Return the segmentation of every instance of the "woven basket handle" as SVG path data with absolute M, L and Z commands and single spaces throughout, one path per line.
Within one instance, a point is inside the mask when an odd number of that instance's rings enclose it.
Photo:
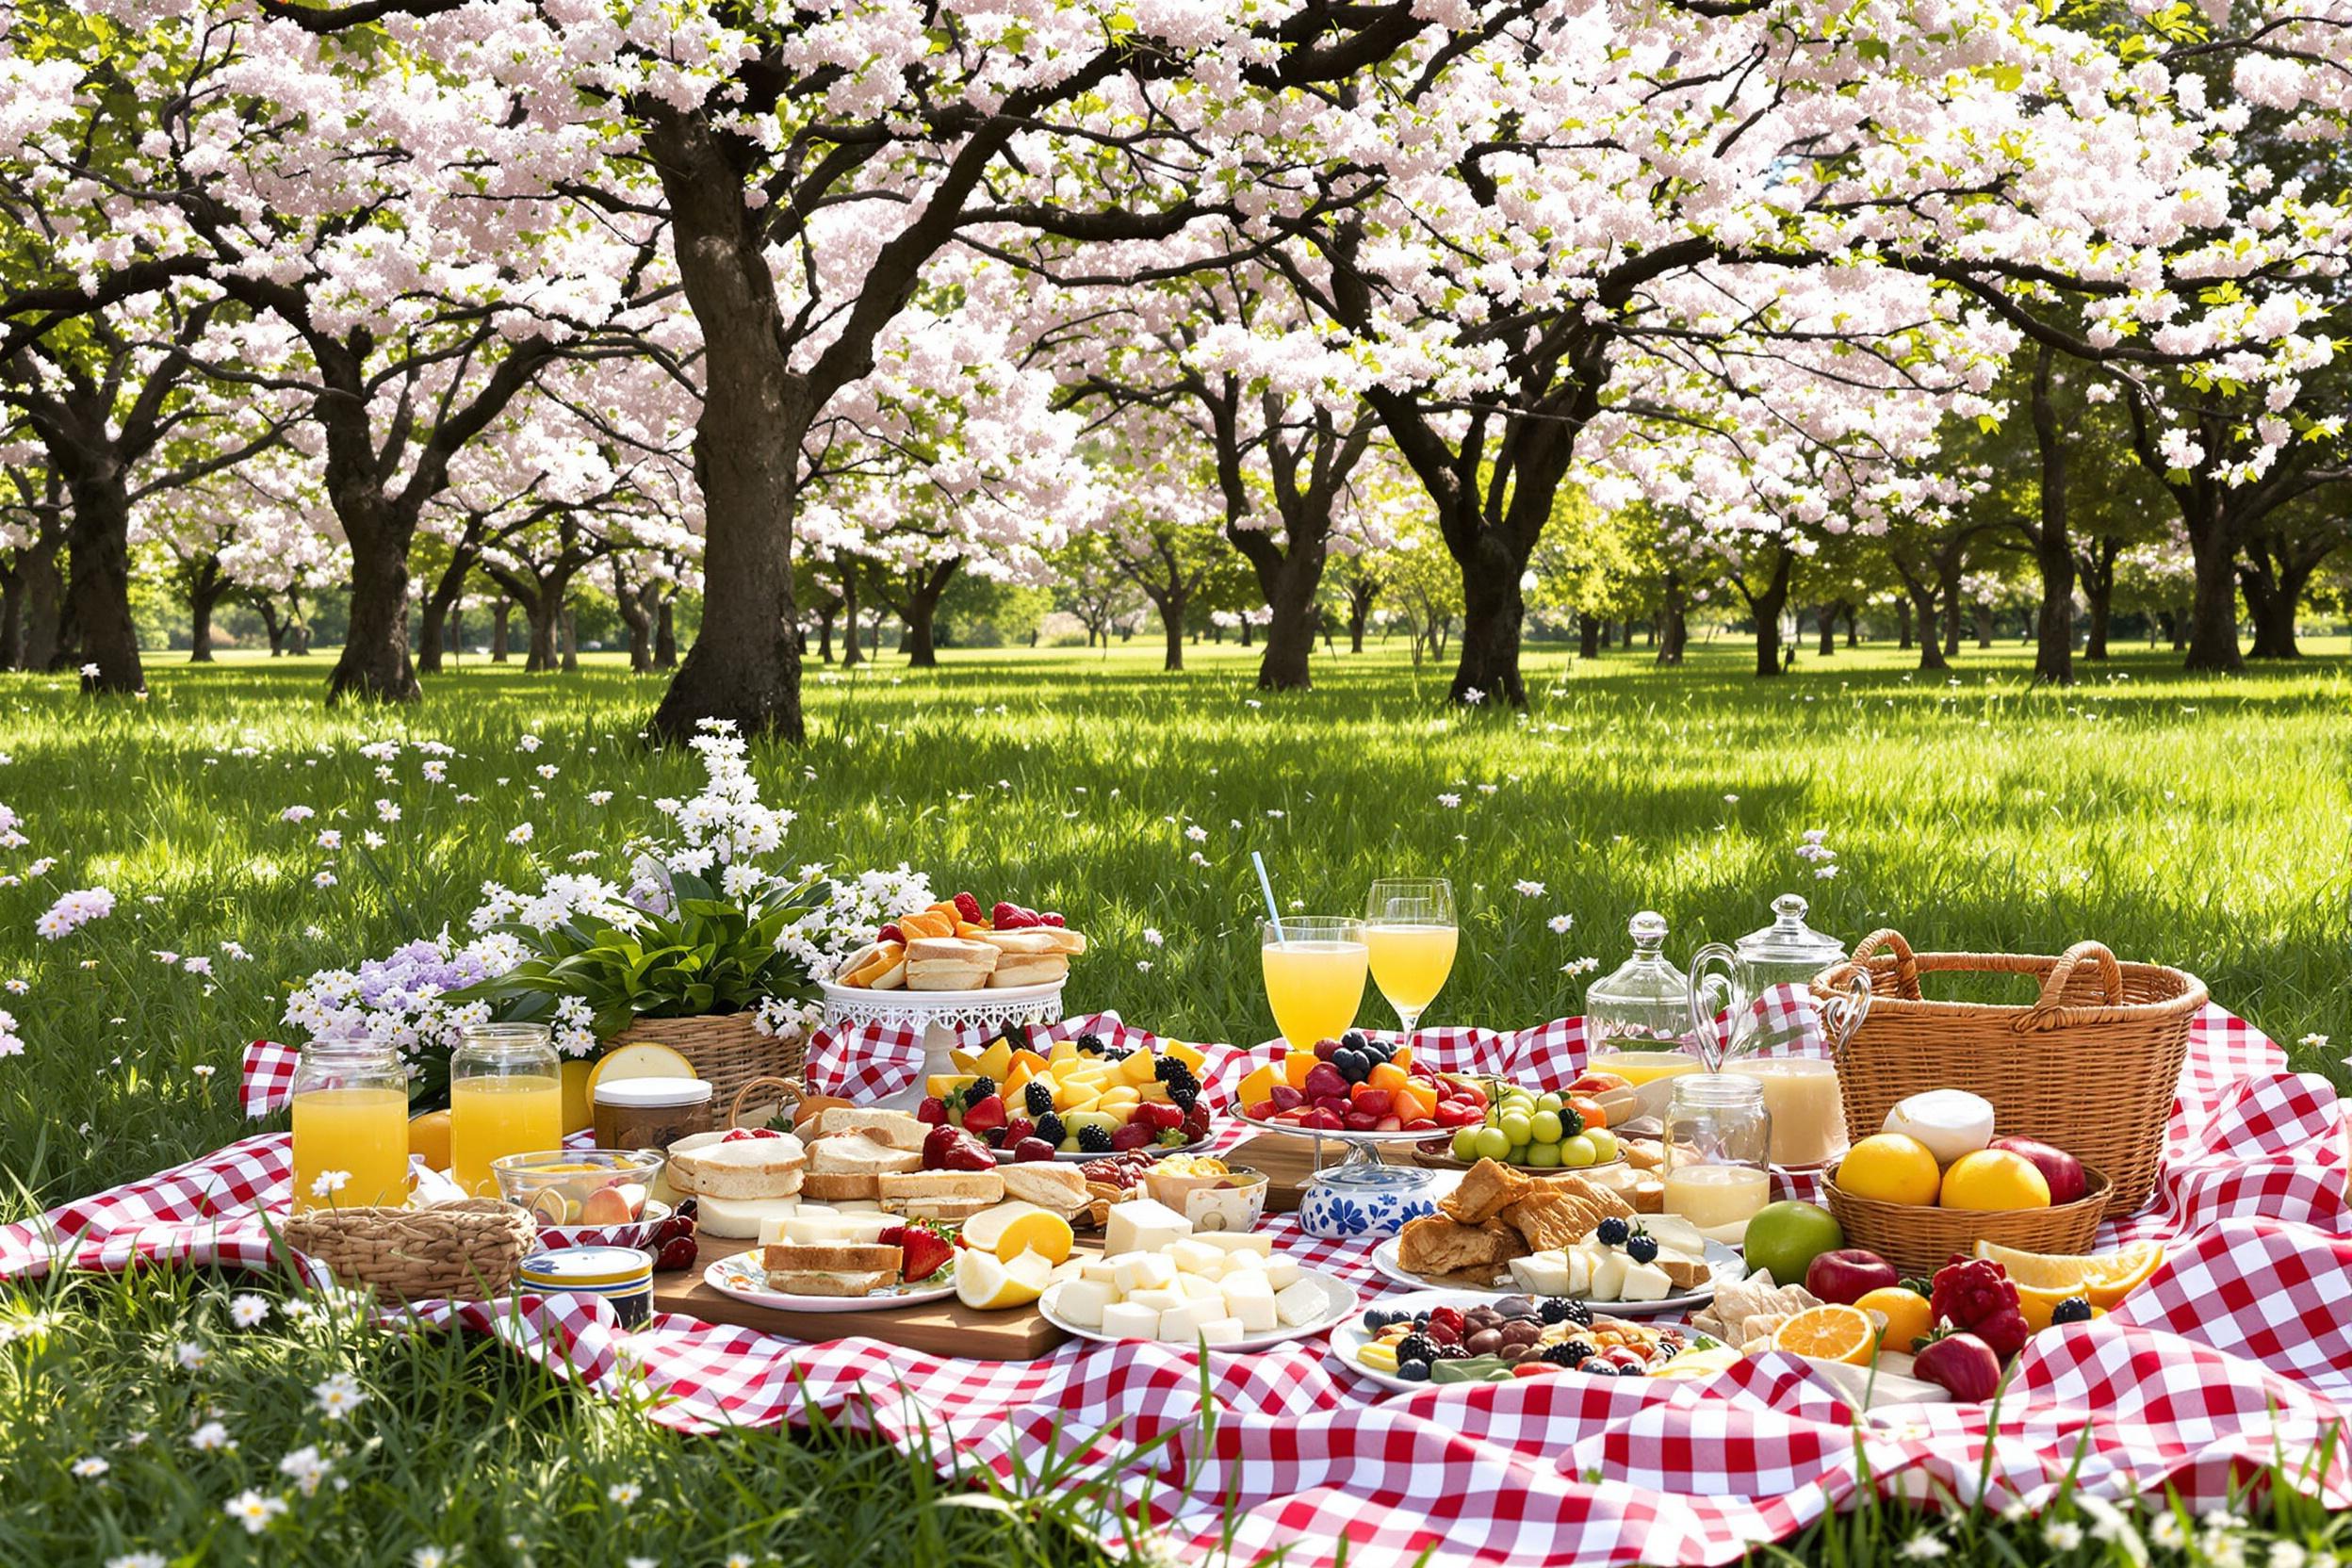
M 2124 1001 L 2123 979 L 2119 963 L 2109 949 L 2097 941 L 2085 940 L 2067 948 L 2046 974 L 2038 1000 L 2010 1024 L 2013 1031 L 2021 1034 L 2064 1028 L 2080 1021 L 2082 1009 L 2064 1004 L 2063 996 L 2080 966 L 2087 960 L 2096 961 L 2105 1006 L 2120 1005 Z
M 741 1126 L 745 1107 L 754 1092 L 765 1087 L 772 1086 L 781 1091 L 777 1101 L 779 1113 L 788 1111 L 805 1096 L 806 1088 L 800 1080 L 772 1076 L 761 1076 L 747 1082 L 734 1096 L 728 1111 L 729 1128 Z
M 1885 947 L 1895 958 L 1895 972 L 1891 994 L 1903 1000 L 1916 1001 L 1922 999 L 1919 982 L 1919 967 L 1914 951 L 1904 938 L 1894 928 L 1883 928 L 1870 934 L 1856 945 L 1848 963 L 1867 967 L 1867 961 Z

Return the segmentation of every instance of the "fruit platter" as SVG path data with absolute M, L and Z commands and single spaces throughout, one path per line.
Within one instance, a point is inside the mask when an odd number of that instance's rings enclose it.
M 1420 1291 L 1386 1299 L 1332 1331 L 1331 1350 L 1348 1368 L 1386 1388 L 1411 1393 L 1434 1385 L 1506 1381 L 1532 1376 L 1676 1377 L 1711 1375 L 1736 1361 L 1738 1354 L 1695 1330 L 1634 1322 L 1594 1312 L 1585 1303 L 1559 1297 L 1515 1295 L 1494 1298 L 1455 1291 Z
M 976 896 L 967 891 L 881 925 L 874 939 L 844 959 L 825 988 L 830 993 L 899 990 L 932 993 L 1021 992 L 1055 989 L 1068 978 L 1070 959 L 1086 952 L 1087 940 L 1056 912 L 1034 910 L 1004 900 L 984 907 Z
M 1158 1052 L 1114 1048 L 1091 1032 L 1055 1043 L 1043 1054 L 1028 1047 L 1023 1032 L 1008 1031 L 980 1051 L 952 1051 L 955 1072 L 930 1075 L 915 1115 L 925 1123 L 956 1127 L 977 1139 L 996 1161 L 1009 1163 L 1049 1160 L 1086 1161 L 1135 1152 L 1151 1155 L 1198 1148 L 1210 1137 L 1215 1122 L 1198 1073 L 1206 1065 L 1204 1053 L 1182 1041 L 1163 1041 Z

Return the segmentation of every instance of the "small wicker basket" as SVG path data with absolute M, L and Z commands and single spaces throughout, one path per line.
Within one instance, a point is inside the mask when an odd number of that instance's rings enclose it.
M 696 1075 L 713 1086 L 713 1103 L 724 1103 L 753 1080 L 763 1077 L 799 1077 L 805 1065 L 805 1041 L 800 1035 L 768 1036 L 758 1032 L 755 1014 L 747 1013 L 675 1018 L 641 1018 L 602 1042 L 607 1049 L 629 1043 L 659 1043 L 678 1052 L 694 1067 Z
M 2027 1251 L 2077 1254 L 2091 1252 L 2099 1225 L 2113 1195 L 2112 1184 L 2104 1175 L 2086 1168 L 2087 1194 L 2074 1202 L 2043 1208 L 2004 1211 L 1966 1210 L 1887 1202 L 1844 1192 L 1830 1175 L 1822 1179 L 1826 1203 L 1845 1233 L 1845 1244 L 1876 1252 L 1905 1275 L 1931 1275 L 1954 1256 L 1971 1256 L 1979 1240 Z
M 1967 1089 L 1993 1103 L 1999 1132 L 2048 1141 L 2112 1178 L 2111 1207 L 2118 1216 L 2135 1210 L 2153 1189 L 2192 1023 L 2209 997 L 2203 982 L 2177 969 L 2121 961 L 2097 941 L 2080 942 L 2059 956 L 1915 953 L 1899 933 L 1881 929 L 1859 943 L 1852 958 L 1817 977 L 1811 989 L 1819 1002 L 1867 971 L 1871 998 L 1858 1030 L 1838 1055 L 1838 1071 L 1847 1121 L 1857 1136 L 1880 1129 L 1890 1107 L 1911 1094 L 1936 1088 Z M 1921 995 L 1921 975 L 1969 972 L 2025 975 L 2040 981 L 2039 997 L 2024 1006 L 1930 1000 Z
M 294 1250 L 325 1265 L 340 1284 L 371 1287 L 383 1297 L 405 1302 L 433 1298 L 493 1299 L 508 1293 L 520 1262 L 535 1246 L 536 1226 L 525 1210 L 499 1200 L 477 1200 L 421 1209 L 373 1207 L 308 1210 L 289 1217 L 283 1238 Z

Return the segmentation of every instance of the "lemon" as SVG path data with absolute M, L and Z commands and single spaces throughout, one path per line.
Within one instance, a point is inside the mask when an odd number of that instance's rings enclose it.
M 585 1084 L 587 1101 L 592 1104 L 596 1088 L 602 1082 L 654 1077 L 698 1077 L 689 1060 L 667 1046 L 650 1042 L 638 1042 L 615 1047 L 592 1063 Z
M 409 1124 L 409 1146 L 411 1153 L 424 1156 L 429 1168 L 437 1171 L 449 1169 L 450 1164 L 450 1111 L 442 1109 L 423 1113 L 412 1119 Z
M 1043 1256 L 1049 1266 L 1057 1265 L 1068 1259 L 1075 1242 L 1071 1225 L 1058 1214 L 1040 1208 L 1037 1212 L 1021 1214 L 1006 1223 L 997 1234 L 994 1250 L 999 1260 L 1009 1264 L 1028 1251 Z
M 1729 1369 L 1741 1359 L 1741 1352 L 1727 1346 L 1716 1346 L 1712 1348 L 1686 1349 L 1650 1375 L 1661 1379 L 1699 1380 L 1710 1378 Z
M 2012 1211 L 2050 1207 L 2051 1197 L 2048 1183 L 2038 1168 L 2022 1156 L 2006 1151 L 1985 1150 L 1964 1155 L 1944 1173 L 1940 1201 L 1942 1207 L 1958 1210 Z
M 1835 1178 L 1838 1187 L 1855 1197 L 1905 1205 L 1931 1205 L 1936 1203 L 1940 1185 L 1937 1163 L 1931 1150 L 1908 1135 L 1881 1133 L 1864 1138 L 1854 1145 L 1838 1167 Z
M 1909 1353 L 1915 1340 L 1928 1335 L 1934 1324 L 1930 1298 L 1903 1287 L 1883 1287 L 1866 1293 L 1854 1303 L 1866 1312 L 1877 1314 L 1883 1320 L 1883 1346 L 1887 1349 Z
M 956 1294 L 962 1304 L 974 1310 L 1002 1310 L 1037 1301 L 1052 1282 L 1053 1265 L 1039 1253 L 1022 1252 L 1007 1262 L 972 1249 L 963 1249 L 956 1262 Z

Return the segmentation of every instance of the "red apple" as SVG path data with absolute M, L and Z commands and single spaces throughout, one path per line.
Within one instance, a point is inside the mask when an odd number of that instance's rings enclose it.
M 1818 1254 L 1807 1268 L 1804 1287 L 1825 1302 L 1852 1305 L 1871 1290 L 1898 1286 L 1901 1278 L 1894 1266 L 1879 1255 L 1865 1249 L 1843 1249 Z
M 2031 1162 L 2040 1170 L 2049 1185 L 2052 1205 L 2070 1203 L 2087 1195 L 2087 1180 L 2082 1165 L 2076 1157 L 2050 1144 L 2021 1136 L 2003 1136 L 1991 1141 L 1990 1148 L 2018 1154 Z

